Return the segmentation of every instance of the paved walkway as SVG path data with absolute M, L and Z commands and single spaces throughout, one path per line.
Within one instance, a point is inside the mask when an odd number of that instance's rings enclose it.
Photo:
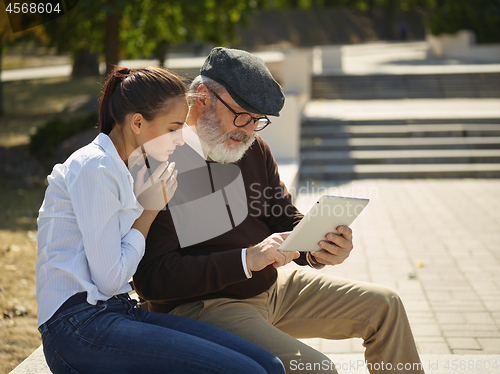
M 72 65 L 67 64 L 65 65 L 49 66 L 29 68 L 15 69 L 4 70 L 0 71 L 0 80 L 4 82 L 31 79 L 46 78 L 63 77 L 71 75 Z M 197 72 L 204 63 L 206 56 L 196 57 L 180 54 L 173 54 L 166 60 L 166 67 L 173 70 L 188 69 L 192 69 Z M 146 66 L 158 66 L 159 60 L 155 59 L 136 59 L 134 60 L 121 60 L 120 64 L 129 68 L 136 68 Z M 262 52 L 256 53 L 268 63 L 279 61 L 282 57 L 279 52 Z M 107 67 L 104 62 L 99 65 L 101 74 L 105 73 Z
M 404 119 L 408 120 L 429 119 L 445 119 L 500 118 L 500 99 L 490 98 L 442 98 L 440 99 L 411 99 L 389 100 L 312 100 L 306 106 L 304 112 L 305 117 L 322 118 L 334 118 L 340 120 L 351 120 L 355 121 L 372 120 L 395 120 Z
M 320 271 L 336 276 L 381 284 L 395 289 L 403 299 L 426 373 L 496 373 L 500 371 L 500 230 L 500 179 L 423 180 L 369 180 L 329 183 L 300 183 L 295 190 L 297 206 L 305 212 L 313 205 L 319 195 L 325 194 L 371 198 L 364 212 L 353 224 L 355 249 L 344 264 L 326 268 Z M 368 373 L 364 364 L 362 343 L 360 339 L 333 341 L 321 339 L 303 339 L 306 343 L 322 351 L 330 357 L 343 374 Z M 21 374 L 31 372 L 48 373 L 39 351 L 14 372 Z
M 429 45 L 425 42 L 404 42 L 400 43 L 388 42 L 376 42 L 371 43 L 342 46 L 342 68 L 336 73 L 343 74 L 361 75 L 374 74 L 388 74 L 392 75 L 409 74 L 451 74 L 500 72 L 500 61 L 480 61 L 470 60 L 429 58 Z M 4 70 L 0 72 L 0 80 L 5 82 L 18 80 L 67 76 L 71 74 L 71 65 L 59 65 L 42 67 Z M 195 57 L 184 54 L 170 54 L 166 62 L 167 67 L 171 69 L 199 69 L 205 60 L 205 56 Z M 151 59 L 143 60 L 121 60 L 121 64 L 131 68 L 158 64 L 158 60 Z M 282 58 L 280 52 L 268 51 L 262 51 L 256 53 L 268 63 L 278 61 Z M 101 74 L 105 73 L 105 64 L 101 63 L 100 68 Z
M 403 299 L 426 373 L 500 373 L 500 204 L 500 179 L 420 179 L 416 180 L 368 180 L 322 183 L 302 182 L 296 188 L 296 204 L 304 213 L 312 206 L 318 196 L 325 194 L 371 198 L 364 214 L 353 223 L 355 249 L 344 264 L 321 270 L 331 275 L 381 284 L 395 289 Z M 399 100 L 320 100 L 308 102 L 304 113 L 306 117 L 320 117 L 347 120 L 391 120 L 500 118 L 500 99 L 403 99 Z M 500 64 L 471 65 L 458 63 L 451 67 L 442 61 L 440 66 L 422 56 L 408 56 L 408 62 L 369 61 L 369 57 L 356 59 L 350 66 L 352 74 L 380 73 L 391 74 L 426 73 L 442 73 L 498 71 Z M 368 373 L 363 364 L 363 347 L 360 338 L 334 342 L 322 339 L 304 339 L 305 342 L 327 354 L 341 369 L 342 373 Z
M 460 180 L 366 180 L 342 183 L 303 183 L 298 186 L 296 203 L 303 212 L 307 211 L 319 195 L 326 194 L 371 198 L 363 215 L 353 223 L 355 249 L 343 265 L 324 268 L 323 272 L 337 276 L 382 284 L 395 289 L 403 299 L 419 349 L 421 354 L 475 354 L 500 355 L 500 221 L 500 179 L 464 179 Z M 359 353 L 364 351 L 360 339 L 329 341 L 321 339 L 305 339 L 307 343 L 328 354 Z M 498 356 L 498 368 L 500 372 L 500 356 Z

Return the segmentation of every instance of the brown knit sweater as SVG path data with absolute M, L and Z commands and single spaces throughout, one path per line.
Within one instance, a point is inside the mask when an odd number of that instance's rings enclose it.
M 198 300 L 225 297 L 240 299 L 256 296 L 269 288 L 276 280 L 276 269 L 271 265 L 260 271 L 252 273 L 252 278 L 247 279 L 242 265 L 241 250 L 258 243 L 273 233 L 289 231 L 304 217 L 291 202 L 290 196 L 284 185 L 280 180 L 277 165 L 267 143 L 257 135 L 257 139 L 240 161 L 235 164 L 240 168 L 244 183 L 248 208 L 248 214 L 241 224 L 216 237 L 181 249 L 169 209 L 160 212 L 150 229 L 146 242 L 146 251 L 134 277 L 134 286 L 141 297 L 149 301 L 150 309 L 159 312 L 168 312 L 180 304 Z M 172 156 L 182 155 L 182 160 L 177 162 L 178 176 L 178 187 L 174 197 L 176 204 L 191 201 L 211 194 L 230 182 L 221 182 L 221 174 L 230 174 L 234 171 L 234 164 L 229 164 L 228 173 L 223 172 L 225 165 L 205 161 L 187 144 L 176 150 Z M 294 261 L 300 265 L 308 265 L 303 252 L 300 258 Z

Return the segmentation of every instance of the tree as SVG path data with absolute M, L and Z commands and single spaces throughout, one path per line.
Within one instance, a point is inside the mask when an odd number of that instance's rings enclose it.
M 417 9 L 423 12 L 426 16 L 426 22 L 431 32 L 436 35 L 443 33 L 454 33 L 465 28 L 475 33 L 479 43 L 496 43 L 500 42 L 500 0 L 396 0 L 353 0 L 359 3 L 365 1 L 377 7 L 381 7 L 385 6 L 393 11 L 397 8 L 403 10 Z M 348 0 L 315 0 L 320 1 L 350 1 Z
M 10 29 L 10 24 L 6 12 L 1 11 L 0 14 L 0 71 L 1 73 L 2 62 L 2 58 L 4 51 L 4 40 L 12 38 L 12 32 Z M 0 116 L 3 116 L 4 112 L 3 99 L 3 83 L 0 79 Z
M 268 0 L 270 6 L 277 8 L 290 8 L 307 9 L 311 8 L 315 9 L 341 7 L 353 9 L 367 13 L 379 27 L 383 32 L 383 37 L 389 39 L 394 39 L 398 34 L 396 31 L 400 12 L 418 8 L 419 9 L 435 8 L 437 4 L 445 0 Z
M 442 5 L 436 12 L 429 17 L 427 22 L 430 29 L 433 34 L 450 33 L 454 33 L 460 30 L 465 29 L 473 31 L 475 34 L 479 43 L 496 43 L 500 42 L 500 0 L 442 0 Z
M 24 31 L 13 33 L 11 26 L 19 26 L 14 24 L 11 25 L 11 22 L 18 23 L 22 21 L 22 18 L 18 17 L 11 19 L 10 22 L 6 11 L 1 10 L 0 13 L 0 71 L 1 73 L 2 61 L 2 57 L 7 45 L 22 37 L 26 36 L 28 34 L 32 34 L 35 38 L 44 39 L 43 31 L 41 27 L 37 27 Z M 3 84 L 0 80 L 0 116 L 4 116 L 3 93 Z
M 107 1 L 96 1 L 80 0 L 79 4 L 71 11 L 65 15 L 43 25 L 46 33 L 49 37 L 49 46 L 56 47 L 59 53 L 70 52 L 73 54 L 73 76 L 99 75 L 98 56 L 104 52 L 104 46 L 107 15 L 113 11 L 113 5 L 108 6 Z
M 236 33 L 236 26 L 249 21 L 250 15 L 258 9 L 259 1 L 249 2 L 245 0 L 173 0 L 169 1 L 153 0 L 80 0 L 78 6 L 66 15 L 44 25 L 53 45 L 61 52 L 73 52 L 76 61 L 78 51 L 87 50 L 91 53 L 103 54 L 105 56 L 107 74 L 118 63 L 119 57 L 156 56 L 162 65 L 169 46 L 173 46 L 183 42 L 196 40 L 218 44 L 224 44 L 234 40 Z
M 139 13 L 131 7 L 124 12 L 124 26 L 122 30 L 122 40 L 126 45 L 126 49 L 129 57 L 135 57 L 139 55 L 147 56 L 151 54 L 160 61 L 162 67 L 169 47 L 188 42 L 203 42 L 221 45 L 231 43 L 236 40 L 236 30 L 237 26 L 248 24 L 252 15 L 258 11 L 259 3 L 242 0 L 192 0 L 188 1 L 178 0 L 172 0 L 168 2 L 163 2 L 156 0 L 142 0 Z

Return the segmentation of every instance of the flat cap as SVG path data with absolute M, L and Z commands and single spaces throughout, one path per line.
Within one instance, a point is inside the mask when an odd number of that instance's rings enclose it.
M 283 107 L 285 99 L 283 92 L 280 86 L 274 79 L 262 59 L 257 56 L 242 50 L 217 47 L 211 50 L 201 69 L 200 74 L 209 78 L 222 85 L 237 104 L 247 111 L 257 114 L 279 116 L 279 112 Z

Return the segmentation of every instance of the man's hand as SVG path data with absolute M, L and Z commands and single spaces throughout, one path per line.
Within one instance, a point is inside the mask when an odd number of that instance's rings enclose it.
M 272 263 L 274 267 L 279 267 L 284 265 L 299 257 L 301 255 L 297 252 L 278 251 L 277 249 L 290 233 L 291 232 L 284 232 L 282 233 L 277 233 L 270 236 L 265 239 L 260 243 L 254 246 L 247 248 L 246 253 L 247 268 L 251 271 L 258 271 L 263 269 Z
M 325 236 L 328 241 L 321 241 L 319 244 L 322 250 L 310 253 L 315 261 L 321 264 L 328 265 L 334 265 L 341 264 L 349 255 L 353 248 L 352 237 L 353 239 L 352 230 L 346 226 L 340 226 L 336 229 L 341 235 L 329 233 Z

